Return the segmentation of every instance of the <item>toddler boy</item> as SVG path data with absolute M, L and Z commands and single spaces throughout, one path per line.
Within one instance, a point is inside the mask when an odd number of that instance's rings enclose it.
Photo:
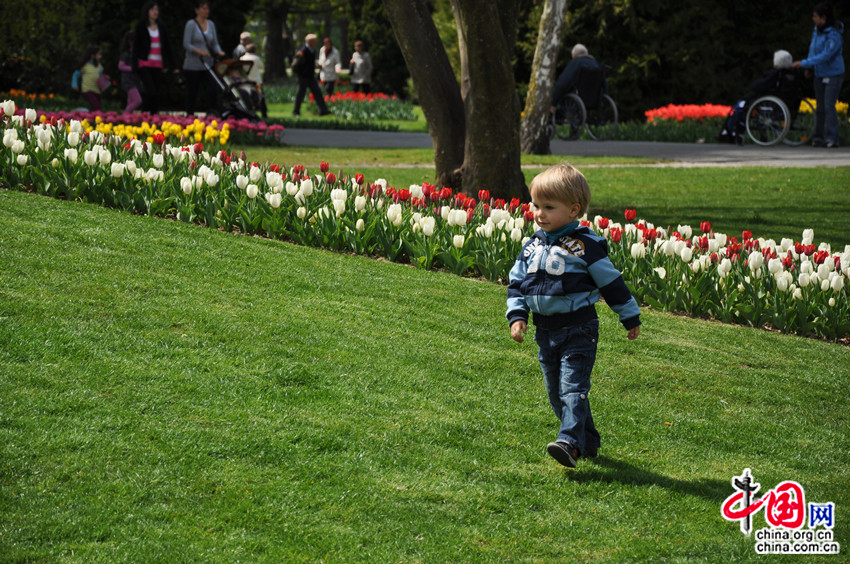
M 527 330 L 529 310 L 534 313 L 535 339 L 539 347 L 539 358 L 551 407 L 561 422 L 557 440 L 547 445 L 547 452 L 564 466 L 575 467 L 578 457 L 596 457 L 601 438 L 594 425 L 589 403 L 590 377 L 596 356 L 599 323 L 594 305 L 602 296 L 628 331 L 628 339 L 633 340 L 639 335 L 640 311 L 620 273 L 608 259 L 607 241 L 588 228 L 579 226 L 579 218 L 585 214 L 590 200 L 589 186 L 581 172 L 569 165 L 557 165 L 536 176 L 529 187 L 536 223 L 540 228 L 524 246 L 510 274 L 506 314 L 513 339 L 521 343 Z

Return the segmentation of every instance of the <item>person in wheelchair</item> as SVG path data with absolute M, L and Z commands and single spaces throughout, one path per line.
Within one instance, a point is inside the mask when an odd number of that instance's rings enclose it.
M 756 99 L 766 95 L 774 95 L 781 99 L 787 106 L 793 121 L 796 117 L 802 97 L 802 85 L 800 73 L 792 67 L 793 58 L 787 50 L 779 50 L 774 53 L 773 60 L 773 67 L 762 76 L 751 83 L 748 92 L 732 106 L 721 131 L 715 138 L 718 142 L 743 144 L 746 133 L 746 114 L 748 108 Z
M 586 94 L 582 91 L 585 84 L 595 84 L 597 91 L 593 94 L 598 97 L 598 86 L 600 79 L 602 83 L 602 94 L 608 94 L 608 86 L 603 67 L 596 59 L 589 54 L 587 48 L 582 44 L 576 44 L 571 51 L 571 61 L 565 68 L 557 80 L 554 88 L 552 102 L 552 112 L 568 93 L 579 90 L 579 95 L 585 103 L 590 102 L 594 107 L 599 100 L 584 100 Z

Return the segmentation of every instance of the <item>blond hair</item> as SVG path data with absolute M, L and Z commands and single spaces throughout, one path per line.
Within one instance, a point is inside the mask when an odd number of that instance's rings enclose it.
M 586 213 L 590 200 L 590 190 L 585 176 L 577 169 L 570 165 L 563 164 L 554 166 L 539 174 L 532 180 L 529 189 L 532 198 L 537 197 L 544 199 L 559 201 L 568 204 L 578 203 L 581 207 L 580 216 Z

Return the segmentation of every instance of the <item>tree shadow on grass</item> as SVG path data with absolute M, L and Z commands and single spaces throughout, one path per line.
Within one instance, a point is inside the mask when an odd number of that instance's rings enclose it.
M 585 463 L 580 463 L 579 471 L 569 473 L 569 479 L 576 483 L 599 482 L 643 487 L 648 486 L 656 486 L 687 495 L 696 496 L 720 503 L 733 492 L 729 480 L 700 479 L 691 481 L 677 479 L 643 469 L 620 460 L 600 456 Z

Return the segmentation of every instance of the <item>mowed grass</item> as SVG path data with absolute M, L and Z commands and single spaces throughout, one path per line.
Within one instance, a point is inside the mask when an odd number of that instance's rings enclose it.
M 734 167 L 663 168 L 626 166 L 650 162 L 640 158 L 588 157 L 521 155 L 527 184 L 537 174 L 553 164 L 567 162 L 579 168 L 589 180 L 592 196 L 588 216 L 600 215 L 622 222 L 624 209 L 637 209 L 638 216 L 658 226 L 674 229 L 681 223 L 698 230 L 701 222 L 708 221 L 716 231 L 740 238 L 743 230 L 750 230 L 757 237 L 800 240 L 804 229 L 815 229 L 815 243 L 828 242 L 835 251 L 843 251 L 845 245 L 850 245 L 850 168 Z M 315 172 L 322 161 L 328 162 L 335 173 L 341 170 L 346 174 L 363 173 L 368 182 L 383 177 L 393 186 L 401 188 L 434 180 L 433 149 L 386 149 L 326 148 L 293 146 L 282 148 L 252 148 L 247 151 L 252 160 L 288 165 L 303 164 Z
M 753 541 L 720 516 L 721 502 L 733 492 L 730 480 L 748 466 L 764 491 L 787 479 L 804 485 L 807 501 L 836 503 L 835 541 L 850 547 L 845 509 L 850 503 L 850 422 L 845 391 L 850 383 L 850 349 L 842 345 L 646 311 L 640 339 L 630 343 L 610 310 L 600 305 L 601 336 L 591 398 L 604 444 L 599 458 L 568 471 L 547 456 L 544 445 L 555 437 L 558 423 L 547 405 L 532 339 L 521 345 L 510 340 L 504 317 L 505 289 L 498 285 L 366 258 L 328 252 L 16 192 L 0 191 L 0 561 L 260 561 L 275 562 L 758 561 Z M 766 526 L 761 512 L 753 525 Z

